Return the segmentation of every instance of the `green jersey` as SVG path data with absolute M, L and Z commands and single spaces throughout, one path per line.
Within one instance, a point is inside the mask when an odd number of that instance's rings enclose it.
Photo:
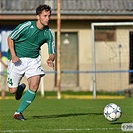
M 20 58 L 22 57 L 35 58 L 39 56 L 40 52 L 39 53 L 41 46 L 45 43 L 49 44 L 48 45 L 48 52 L 49 54 L 53 54 L 55 53 L 54 44 L 54 38 L 53 34 L 51 30 L 48 26 L 46 27 L 42 30 L 38 29 L 36 25 L 36 21 L 28 21 L 18 25 L 12 32 L 10 35 L 10 37 L 14 42 L 14 48 L 17 56 Z M 10 48 L 8 51 L 8 59 L 11 60 L 12 56 L 11 58 Z

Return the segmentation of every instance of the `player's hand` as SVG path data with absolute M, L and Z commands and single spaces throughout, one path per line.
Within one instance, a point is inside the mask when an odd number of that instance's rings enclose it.
M 12 63 L 16 63 L 20 61 L 20 60 L 17 56 L 13 56 L 15 57 L 12 57 Z
M 47 61 L 46 61 L 48 66 L 53 68 L 54 70 L 54 63 L 51 59 L 47 59 Z

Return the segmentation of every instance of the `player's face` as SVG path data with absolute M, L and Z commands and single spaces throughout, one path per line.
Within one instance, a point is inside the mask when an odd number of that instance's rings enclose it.
M 41 25 L 46 26 L 48 25 L 50 18 L 51 14 L 50 11 L 42 11 L 42 13 L 41 14 L 37 16 L 37 18 Z

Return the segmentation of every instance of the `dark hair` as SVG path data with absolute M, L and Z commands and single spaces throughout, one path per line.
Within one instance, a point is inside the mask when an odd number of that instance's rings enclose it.
M 43 10 L 48 11 L 50 11 L 51 14 L 51 7 L 49 5 L 43 4 L 45 5 L 41 5 L 36 8 L 36 15 L 37 15 L 41 14 Z

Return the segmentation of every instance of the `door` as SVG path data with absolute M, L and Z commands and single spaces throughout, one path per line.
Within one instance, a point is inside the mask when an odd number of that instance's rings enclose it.
M 63 71 L 67 70 L 72 72 L 76 70 L 77 72 L 78 68 L 78 34 L 75 32 L 71 33 L 73 32 L 62 32 L 61 35 L 61 71 Z M 62 73 L 61 76 L 61 87 L 77 87 L 78 85 L 78 74 L 76 73 Z M 57 79 L 57 78 L 58 77 L 54 78 Z

